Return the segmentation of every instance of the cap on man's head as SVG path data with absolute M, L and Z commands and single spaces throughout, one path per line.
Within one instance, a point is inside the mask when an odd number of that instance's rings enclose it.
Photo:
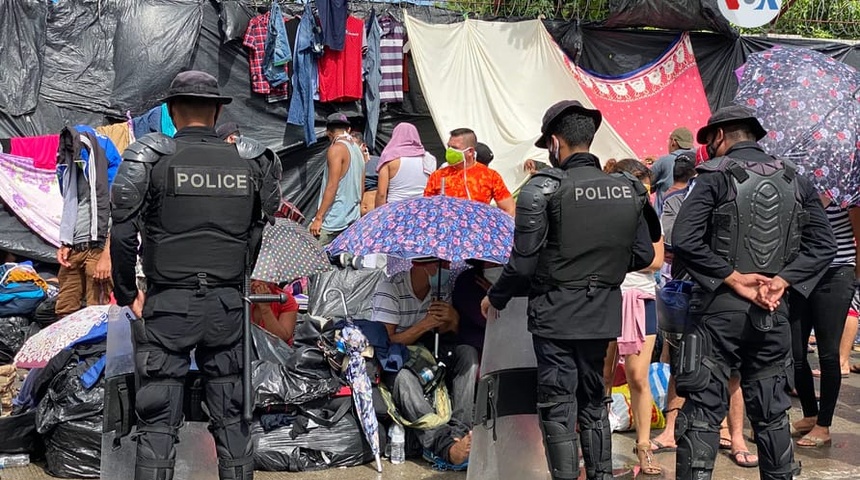
M 722 108 L 715 112 L 709 119 L 707 125 L 699 129 L 696 138 L 699 144 L 703 144 L 707 143 L 709 134 L 721 128 L 731 125 L 746 124 L 750 129 L 757 141 L 767 135 L 767 132 L 756 117 L 754 111 L 744 106 L 736 105 L 731 105 Z
M 180 72 L 172 81 L 167 94 L 161 101 L 164 102 L 183 97 L 188 98 L 193 98 L 208 99 L 217 104 L 228 104 L 232 102 L 231 97 L 221 95 L 217 80 L 215 77 L 205 72 L 193 70 Z
M 596 132 L 602 121 L 602 116 L 599 110 L 586 108 L 578 100 L 565 100 L 557 103 L 550 107 L 545 113 L 543 117 L 541 129 L 541 135 L 535 143 L 535 146 L 539 148 L 546 148 L 546 143 L 547 139 L 550 135 L 550 129 L 555 122 L 566 114 L 571 113 L 575 113 L 589 117 L 593 119 Z
M 345 114 L 337 112 L 327 116 L 326 121 L 326 128 L 339 127 L 351 127 L 351 123 Z
M 229 137 L 234 134 L 239 134 L 240 130 L 238 124 L 234 122 L 228 122 L 218 126 L 216 129 L 216 133 L 222 140 L 226 140 Z
M 484 165 L 488 165 L 493 159 L 494 155 L 491 149 L 484 143 L 478 142 L 476 148 L 476 161 Z
M 672 131 L 670 135 L 670 139 L 675 141 L 681 149 L 691 149 L 693 146 L 693 134 L 688 128 L 684 127 L 679 127 Z

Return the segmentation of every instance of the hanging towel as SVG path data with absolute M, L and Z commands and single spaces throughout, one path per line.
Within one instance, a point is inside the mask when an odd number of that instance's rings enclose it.
M 59 143 L 59 135 L 46 135 L 48 136 L 25 137 L 14 137 L 10 139 L 11 152 L 6 152 L 16 156 L 23 157 L 32 158 L 34 167 L 39 169 L 48 170 L 55 170 L 56 166 L 56 154 Z

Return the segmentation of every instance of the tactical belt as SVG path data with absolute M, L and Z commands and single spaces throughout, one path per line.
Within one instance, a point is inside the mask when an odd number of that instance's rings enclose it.
M 499 418 L 507 416 L 537 414 L 537 368 L 519 368 L 494 372 L 481 378 L 478 385 L 475 409 L 475 423 L 483 425 L 493 429 L 493 437 L 496 438 L 495 421 Z

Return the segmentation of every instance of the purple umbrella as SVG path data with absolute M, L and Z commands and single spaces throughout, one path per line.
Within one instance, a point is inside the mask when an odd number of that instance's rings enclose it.
M 860 184 L 856 162 L 857 150 L 857 100 L 854 96 L 860 86 L 860 75 L 854 68 L 817 52 L 806 49 L 777 47 L 750 55 L 745 66 L 735 102 L 752 108 L 769 134 L 759 142 L 769 153 L 791 159 L 798 165 L 798 171 L 811 179 L 820 192 L 828 194 L 842 205 L 857 201 Z
M 345 252 L 361 255 L 382 253 L 401 258 L 434 257 L 453 262 L 461 262 L 471 258 L 502 264 L 506 263 L 512 246 L 514 225 L 513 219 L 500 209 L 480 202 L 443 196 L 410 199 L 388 204 L 374 210 L 361 218 L 334 240 L 328 247 L 329 253 L 334 255 Z
M 341 338 L 348 355 L 348 361 L 345 373 L 346 379 L 351 383 L 353 401 L 368 443 L 374 455 L 378 472 L 382 471 L 380 456 L 380 446 L 378 432 L 378 420 L 375 413 L 372 397 L 372 385 L 366 369 L 365 360 L 361 354 L 368 348 L 369 343 L 364 334 L 347 319 L 348 323 L 341 329 Z

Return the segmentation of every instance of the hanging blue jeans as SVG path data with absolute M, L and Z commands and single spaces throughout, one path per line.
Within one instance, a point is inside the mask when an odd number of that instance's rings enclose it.
M 315 81 L 318 75 L 316 54 L 314 50 L 314 18 L 310 3 L 306 3 L 297 32 L 292 73 L 293 93 L 290 102 L 288 120 L 289 124 L 304 126 L 305 144 L 310 145 L 316 143 L 316 135 L 314 127 L 315 116 L 313 99 Z
M 276 87 L 281 85 L 288 81 L 288 77 L 285 66 L 292 58 L 292 54 L 286 30 L 285 23 L 280 7 L 277 0 L 273 1 L 270 11 L 268 28 L 265 45 L 263 64 L 263 72 L 271 87 Z

